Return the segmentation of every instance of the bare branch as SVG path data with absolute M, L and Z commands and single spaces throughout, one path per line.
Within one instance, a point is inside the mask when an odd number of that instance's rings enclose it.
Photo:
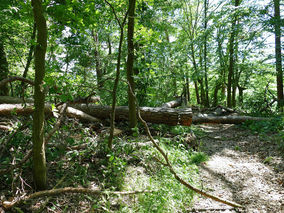
M 80 188 L 67 187 L 66 188 L 54 189 L 37 192 L 34 193 L 20 198 L 11 202 L 9 201 L 4 201 L 2 204 L 5 209 L 9 209 L 21 203 L 21 202 L 37 198 L 48 196 L 56 196 L 62 194 L 71 193 L 75 193 L 86 194 L 95 196 L 102 195 L 131 195 L 143 193 L 150 193 L 154 192 L 151 190 L 147 190 L 127 191 L 107 191 L 97 190 L 86 188 L 78 187 Z

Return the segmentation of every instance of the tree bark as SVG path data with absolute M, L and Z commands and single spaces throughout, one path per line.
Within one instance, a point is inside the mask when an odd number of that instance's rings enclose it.
M 135 99 L 131 93 L 129 86 L 132 88 L 133 92 L 135 91 L 135 84 L 133 75 L 134 75 L 133 71 L 134 57 L 134 49 L 133 38 L 134 34 L 135 18 L 134 20 L 135 12 L 135 8 L 136 0 L 129 0 L 129 6 L 128 27 L 128 48 L 127 69 L 127 78 L 128 82 L 130 85 L 128 85 L 128 96 L 129 116 L 129 128 L 133 128 L 137 126 L 137 122 L 136 109 Z
M 284 102 L 283 85 L 283 77 L 281 49 L 281 39 L 280 14 L 280 0 L 274 0 L 274 17 L 275 37 L 275 54 L 276 60 L 277 86 L 277 91 L 278 107 L 280 111 L 283 111 Z
M 33 143 L 33 177 L 35 186 L 37 190 L 43 190 L 47 188 L 46 165 L 45 151 L 44 140 L 44 117 L 45 101 L 44 84 L 43 80 L 45 75 L 45 57 L 47 45 L 47 29 L 46 22 L 45 18 L 43 14 L 43 10 L 41 0 L 32 0 L 32 4 L 34 17 L 37 29 L 37 43 L 35 51 L 35 75 L 34 98 L 34 105 L 35 109 L 33 117 L 32 139 Z

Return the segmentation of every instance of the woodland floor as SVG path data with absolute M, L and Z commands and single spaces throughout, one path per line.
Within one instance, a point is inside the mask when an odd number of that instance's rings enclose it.
M 245 207 L 241 212 L 256 213 L 280 213 L 284 212 L 284 164 L 283 162 L 284 154 L 276 149 L 273 139 L 270 135 L 265 135 L 253 134 L 249 131 L 234 125 L 200 125 L 199 127 L 207 134 L 201 138 L 202 143 L 201 150 L 209 156 L 209 160 L 205 163 L 199 166 L 200 179 L 205 190 L 211 192 L 216 195 L 239 203 Z M 238 212 L 227 206 L 208 199 L 200 197 L 196 197 L 193 212 Z
M 117 164 L 111 167 L 106 159 L 97 152 L 101 140 L 99 136 L 105 134 L 103 130 L 80 124 L 71 119 L 67 119 L 64 123 L 73 125 L 62 129 L 61 133 L 54 136 L 47 149 L 49 164 L 49 186 L 55 186 L 63 176 L 67 175 L 60 187 L 71 186 L 98 187 L 104 189 L 113 186 L 119 189 L 130 190 L 126 186 L 119 186 L 123 183 L 135 188 L 131 190 L 150 189 L 154 183 L 155 177 L 152 184 L 148 184 L 150 175 L 154 176 L 157 171 L 161 171 L 157 177 L 163 183 L 170 185 L 149 200 L 144 206 L 120 211 L 121 205 L 128 206 L 135 204 L 141 205 L 137 200 L 137 196 L 117 202 L 106 210 L 106 200 L 99 199 L 95 204 L 94 199 L 87 196 L 77 195 L 66 195 L 48 199 L 39 199 L 21 206 L 22 212 L 30 212 L 47 202 L 47 205 L 43 212 L 186 212 L 206 212 L 210 213 L 225 212 L 229 213 L 236 212 L 259 213 L 284 213 L 284 148 L 279 149 L 275 135 L 253 132 L 243 126 L 223 124 L 213 125 L 193 125 L 191 129 L 196 134 L 198 146 L 197 151 L 205 153 L 210 158 L 198 166 L 199 172 L 193 179 L 196 186 L 219 197 L 236 202 L 244 206 L 244 209 L 238 211 L 227 206 L 203 197 L 195 195 L 193 207 L 190 203 L 192 198 L 189 192 L 184 190 L 167 170 L 153 160 L 148 138 L 142 134 L 134 139 L 126 135 L 118 136 L 116 144 L 120 144 L 116 152 L 121 149 L 120 154 L 115 157 Z M 32 192 L 31 164 L 29 163 L 22 169 L 16 171 L 12 181 L 8 173 L 0 177 L 0 200 L 6 200 L 11 196 Z M 31 147 L 31 143 L 26 143 L 31 134 L 30 129 L 25 129 L 14 141 L 10 142 L 11 148 L 6 152 L 7 156 L 15 156 L 20 159 L 24 156 L 18 156 L 21 152 L 26 153 Z M 177 148 L 188 132 L 172 134 L 167 130 L 163 132 L 161 143 L 177 143 Z M 173 205 L 185 207 L 172 211 L 162 211 L 168 201 L 165 193 L 178 197 Z M 73 145 L 85 145 L 81 151 L 74 150 L 66 152 L 66 144 L 61 144 L 57 141 L 65 141 Z M 146 209 L 160 201 L 161 210 L 149 211 Z M 185 150 L 180 150 L 178 156 L 186 158 Z M 157 182 L 156 189 L 163 188 L 161 182 Z M 154 130 L 153 135 L 161 134 L 160 130 Z M 16 147 L 20 146 L 20 152 L 13 148 L 13 142 Z M 197 165 L 184 169 L 188 172 Z M 8 133 L 0 132 L 2 137 Z M 119 177 L 126 177 L 124 181 Z M 0 204 L 0 212 L 3 212 Z

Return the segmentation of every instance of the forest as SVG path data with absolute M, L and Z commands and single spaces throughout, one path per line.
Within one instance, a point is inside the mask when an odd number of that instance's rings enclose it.
M 0 212 L 184 212 L 284 212 L 284 119 L 283 60 L 284 0 L 76 0 L 0 0 Z

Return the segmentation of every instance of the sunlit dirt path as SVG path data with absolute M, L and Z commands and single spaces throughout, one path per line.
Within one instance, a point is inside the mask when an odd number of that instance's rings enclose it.
M 259 135 L 253 134 L 249 131 L 233 125 L 199 125 L 207 134 L 204 136 L 200 136 L 201 145 L 200 149 L 209 156 L 209 160 L 205 163 L 199 166 L 200 170 L 200 184 L 204 190 L 221 197 L 238 203 L 244 206 L 244 210 L 235 210 L 230 207 L 202 197 L 196 197 L 193 212 L 233 212 L 264 213 L 269 212 L 274 213 L 284 213 L 284 168 L 283 153 L 277 150 L 276 146 L 269 141 L 272 137 L 266 137 L 264 141 Z

